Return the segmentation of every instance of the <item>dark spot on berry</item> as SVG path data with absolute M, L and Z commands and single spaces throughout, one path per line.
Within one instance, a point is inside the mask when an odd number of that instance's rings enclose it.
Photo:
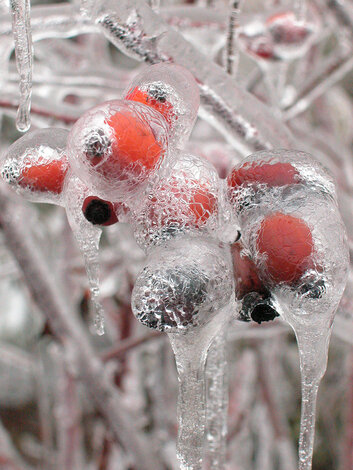
M 256 305 L 253 309 L 251 313 L 251 316 L 252 320 L 260 324 L 265 321 L 271 321 L 275 319 L 275 318 L 279 316 L 275 309 L 271 306 L 269 301 L 267 300 Z
M 151 97 L 156 100 L 162 103 L 166 102 L 167 95 L 168 93 L 167 89 L 162 85 L 164 84 L 151 84 L 148 89 L 148 92 Z
M 85 218 L 90 222 L 95 225 L 101 225 L 107 222 L 110 218 L 112 214 L 111 209 L 108 203 L 98 199 L 94 199 L 86 206 L 84 213 Z
M 87 136 L 84 145 L 84 151 L 87 157 L 92 158 L 100 158 L 104 157 L 107 153 L 110 147 L 111 143 L 108 137 L 103 129 L 95 129 Z
M 264 321 L 270 321 L 279 316 L 275 309 L 273 308 L 271 300 L 269 293 L 263 294 L 256 292 L 252 292 L 246 295 L 245 295 L 242 301 L 242 307 L 240 315 L 238 319 L 242 321 L 248 322 L 252 320 L 260 324 Z

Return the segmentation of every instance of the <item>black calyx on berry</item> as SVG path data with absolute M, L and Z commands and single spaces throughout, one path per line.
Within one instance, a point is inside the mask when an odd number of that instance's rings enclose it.
M 84 144 L 84 150 L 85 154 L 88 158 L 101 160 L 102 158 L 106 156 L 109 151 L 111 144 L 110 140 L 103 129 L 98 128 L 91 131 L 86 137 Z
M 244 296 L 242 300 L 242 307 L 240 315 L 239 320 L 248 322 L 252 320 L 260 324 L 263 322 L 273 320 L 279 316 L 272 303 L 271 299 L 270 294 L 264 294 L 256 292 L 252 292 Z
M 86 219 L 94 225 L 101 225 L 106 226 L 111 225 L 119 221 L 115 213 L 114 206 L 110 201 L 106 201 L 99 198 L 90 196 L 86 198 L 83 204 L 82 210 L 84 215 Z
M 148 93 L 152 98 L 161 103 L 162 103 L 166 102 L 168 91 L 163 83 L 155 83 L 154 84 L 150 84 L 148 88 Z

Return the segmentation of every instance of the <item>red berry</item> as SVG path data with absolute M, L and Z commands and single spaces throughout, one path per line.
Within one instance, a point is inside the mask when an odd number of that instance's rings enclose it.
M 257 244 L 257 248 L 260 254 L 264 256 L 264 264 L 265 270 L 270 276 L 274 282 L 296 283 L 309 266 L 310 262 L 309 258 L 312 254 L 313 250 L 313 241 L 311 232 L 308 226 L 302 219 L 281 213 L 276 213 L 265 218 L 262 222 L 258 233 Z
M 150 217 L 152 221 L 156 221 L 160 215 L 162 224 L 175 224 L 195 227 L 199 228 L 206 223 L 209 218 L 217 209 L 217 202 L 216 198 L 205 185 L 195 180 L 186 180 L 180 181 L 175 178 L 171 178 L 166 184 L 159 188 L 159 197 L 154 196 L 151 200 Z
M 236 283 L 236 290 L 238 299 L 242 299 L 246 294 L 253 292 L 261 293 L 265 293 L 266 291 L 262 283 L 259 278 L 256 267 L 253 261 L 247 256 L 243 253 L 241 253 L 243 246 L 238 242 L 231 245 L 231 251 L 233 263 L 234 275 Z
M 160 159 L 162 152 L 162 148 L 159 142 L 157 141 L 151 128 L 147 122 L 127 112 L 117 112 L 110 117 L 106 122 L 111 129 L 111 133 L 109 137 L 100 130 L 96 130 L 88 140 L 86 144 L 85 154 L 91 165 L 96 167 L 95 171 L 105 178 L 108 181 L 119 181 L 129 179 L 133 175 L 137 177 L 142 173 L 150 171 L 156 166 Z M 99 135 L 99 140 L 95 135 Z
M 295 14 L 292 12 L 283 12 L 271 16 L 266 20 L 266 24 L 270 29 L 272 35 L 276 43 L 289 44 L 295 44 L 301 42 L 310 34 L 310 30 L 304 23 L 297 20 Z
M 131 101 L 135 101 L 146 105 L 152 108 L 161 113 L 170 127 L 172 125 L 173 121 L 176 117 L 173 111 L 173 106 L 161 95 L 156 94 L 152 94 L 147 91 L 143 91 L 136 87 L 128 92 L 126 99 Z
M 24 166 L 21 171 L 18 181 L 18 184 L 22 187 L 30 187 L 32 190 L 40 192 L 50 192 L 56 194 L 60 194 L 62 191 L 65 178 L 68 168 L 68 164 L 66 159 L 62 159 L 60 160 L 54 160 L 45 164 L 34 164 L 30 166 Z
M 121 204 L 115 203 L 101 199 L 95 196 L 90 196 L 84 199 L 82 209 L 83 213 L 86 219 L 94 225 L 98 225 L 107 226 L 115 224 L 119 221 L 116 212 Z
M 298 183 L 299 177 L 298 171 L 289 163 L 284 163 L 278 162 L 273 164 L 260 162 L 250 162 L 252 163 L 247 163 L 240 167 L 235 167 L 228 176 L 227 181 L 229 187 L 235 187 L 243 185 L 258 184 L 266 184 L 273 187 L 276 186 L 281 186 Z
M 112 144 L 112 154 L 107 162 L 100 166 L 100 171 L 104 165 L 106 170 L 115 166 L 122 167 L 137 163 L 148 170 L 152 169 L 159 160 L 162 150 L 161 145 L 157 142 L 152 130 L 148 123 L 141 120 L 134 119 L 131 115 L 121 113 L 117 113 L 109 119 L 108 123 L 112 129 L 114 138 Z

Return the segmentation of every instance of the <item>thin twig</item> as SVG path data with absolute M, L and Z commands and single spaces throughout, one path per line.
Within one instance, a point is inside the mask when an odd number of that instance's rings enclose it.
M 336 83 L 344 78 L 353 68 L 353 58 L 350 52 L 349 54 L 329 62 L 324 70 L 321 70 L 312 77 L 308 83 L 304 85 L 300 93 L 296 96 L 295 101 L 284 109 L 283 117 L 285 121 L 287 121 L 294 118 L 308 109 L 312 102 L 323 94 Z
M 138 347 L 139 346 L 147 343 L 163 336 L 162 332 L 153 331 L 145 335 L 137 338 L 129 338 L 119 342 L 117 346 L 101 355 L 101 361 L 106 362 L 115 358 L 119 358 L 123 356 L 128 352 Z

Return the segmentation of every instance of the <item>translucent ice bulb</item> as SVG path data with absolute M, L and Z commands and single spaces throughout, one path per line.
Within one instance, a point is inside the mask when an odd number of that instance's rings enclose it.
M 101 198 L 117 201 L 126 199 L 140 190 L 151 176 L 162 166 L 167 153 L 167 144 L 168 140 L 166 122 L 159 113 L 143 104 L 119 100 L 105 102 L 89 110 L 75 123 L 68 137 L 67 155 L 74 173 Z
M 181 154 L 177 160 L 168 168 L 168 172 L 160 177 L 150 188 L 143 202 L 137 199 L 133 210 L 134 214 L 131 218 L 136 240 L 142 248 L 148 251 L 151 247 L 162 244 L 175 237 L 189 235 L 214 234 L 218 227 L 220 180 L 214 167 L 204 159 L 191 155 Z
M 242 303 L 241 317 L 258 321 L 280 314 L 293 328 L 298 342 L 302 379 L 302 410 L 299 446 L 299 470 L 311 470 L 311 465 L 314 439 L 315 407 L 319 383 L 326 369 L 329 339 L 333 320 L 345 286 L 349 262 L 348 250 L 344 226 L 338 210 L 334 185 L 328 173 L 307 154 L 294 152 L 279 151 L 275 152 L 261 152 L 249 157 L 232 171 L 228 178 L 228 194 L 241 231 L 241 248 L 239 242 L 232 247 L 233 258 L 238 290 L 237 294 Z
M 233 212 L 242 224 L 246 223 L 246 217 L 254 212 L 263 213 L 266 205 L 270 207 L 275 206 L 281 200 L 296 204 L 296 198 L 305 194 L 317 192 L 323 197 L 330 201 L 336 201 L 335 185 L 328 171 L 308 153 L 294 150 L 278 149 L 279 150 L 263 151 L 257 152 L 249 156 L 231 170 L 227 178 L 228 196 Z
M 139 321 L 150 328 L 170 332 L 180 332 L 189 330 L 207 323 L 216 315 L 218 311 L 228 303 L 232 292 L 232 277 L 229 263 L 221 249 L 213 242 L 185 237 L 172 242 L 165 248 L 158 248 L 150 256 L 145 267 L 137 278 L 132 295 L 132 306 L 133 312 Z
M 34 202 L 54 203 L 58 204 L 62 204 L 62 192 L 65 178 L 68 168 L 68 163 L 65 153 L 68 131 L 58 128 L 48 128 L 30 132 L 26 134 L 10 146 L 4 156 L 1 163 L 1 174 L 4 180 L 17 190 L 16 191 L 27 199 Z
M 168 125 L 171 145 L 181 149 L 191 132 L 196 119 L 200 100 L 198 87 L 196 81 L 191 73 L 186 69 L 179 65 L 164 63 L 160 63 L 152 66 L 144 70 L 137 76 L 129 87 L 125 95 L 127 99 L 143 103 L 155 109 L 163 115 Z

